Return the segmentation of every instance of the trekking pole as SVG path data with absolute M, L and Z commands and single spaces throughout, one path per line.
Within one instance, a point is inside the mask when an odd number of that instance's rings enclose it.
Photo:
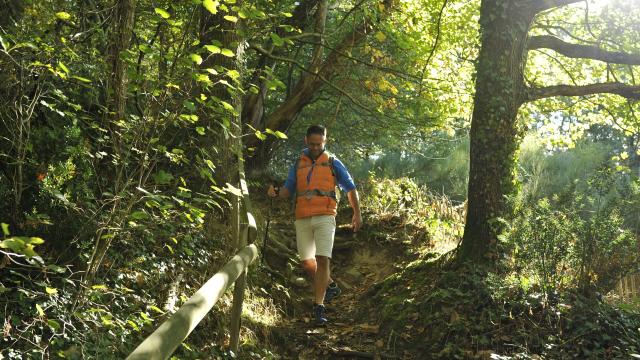
M 270 197 L 269 201 L 269 205 L 267 217 L 267 221 L 265 229 L 265 232 L 261 257 L 261 263 L 264 267 L 265 263 L 265 255 L 267 246 L 267 242 L 269 237 L 269 228 L 271 220 L 272 214 L 273 200 L 274 199 Z

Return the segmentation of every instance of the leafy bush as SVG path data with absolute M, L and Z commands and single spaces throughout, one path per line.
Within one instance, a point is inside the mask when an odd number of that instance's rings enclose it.
M 587 206 L 580 198 L 576 198 L 573 208 L 562 208 L 546 199 L 542 199 L 532 206 L 520 207 L 513 221 L 506 225 L 508 230 L 502 238 L 509 247 L 518 276 L 525 279 L 534 276 L 534 282 L 542 288 L 547 296 L 552 291 L 565 286 L 578 288 L 588 293 L 596 291 L 607 292 L 614 286 L 618 279 L 634 267 L 638 258 L 636 250 L 638 244 L 632 233 L 623 229 L 623 220 L 616 208 L 606 207 L 594 213 L 584 211 Z
M 406 350 L 411 349 L 422 358 L 439 359 L 575 359 L 579 358 L 600 359 L 622 359 L 640 351 L 640 315 L 613 307 L 596 299 L 588 298 L 571 291 L 555 293 L 552 298 L 547 298 L 536 288 L 525 289 L 519 282 L 502 273 L 484 273 L 472 268 L 445 270 L 432 261 L 409 267 L 404 271 L 388 278 L 371 292 L 371 310 L 379 317 L 385 333 L 391 338 L 398 334 L 396 346 Z

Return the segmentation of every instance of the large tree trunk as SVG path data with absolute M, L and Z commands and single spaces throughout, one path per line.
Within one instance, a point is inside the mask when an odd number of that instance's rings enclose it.
M 477 67 L 476 90 L 470 136 L 470 170 L 468 190 L 468 209 L 465 230 L 458 258 L 463 261 L 486 262 L 495 258 L 497 239 L 501 226 L 494 220 L 506 214 L 505 195 L 512 193 L 514 186 L 515 153 L 518 146 L 518 137 L 515 120 L 524 95 L 523 70 L 525 61 L 527 33 L 535 12 L 528 7 L 528 1 L 516 0 L 483 0 L 481 6 L 481 47 Z

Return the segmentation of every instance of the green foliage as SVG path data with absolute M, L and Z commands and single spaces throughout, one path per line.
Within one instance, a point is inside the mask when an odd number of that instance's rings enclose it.
M 44 240 L 38 237 L 10 236 L 9 225 L 5 223 L 2 223 L 3 240 L 0 243 L 0 248 L 7 249 L 11 253 L 1 252 L 6 256 L 26 256 L 27 258 L 31 258 L 37 255 L 34 249 L 36 245 L 44 244 Z
M 463 206 L 456 206 L 444 195 L 435 195 L 427 187 L 418 185 L 414 180 L 408 178 L 392 179 L 382 179 L 370 176 L 363 189 L 362 207 L 373 216 L 383 218 L 390 215 L 400 218 L 403 223 L 410 224 L 426 229 L 428 236 L 439 242 L 457 242 L 462 235 L 464 213 Z
M 594 213 L 579 199 L 565 206 L 542 199 L 535 204 L 517 208 L 516 216 L 507 224 L 507 233 L 501 238 L 511 251 L 517 275 L 521 280 L 539 286 L 546 295 L 562 287 L 577 288 L 589 294 L 599 291 L 605 293 L 612 289 L 620 278 L 634 268 L 638 260 L 637 249 L 638 244 L 634 235 L 623 227 L 623 220 L 615 207 L 605 207 Z
M 570 358 L 624 358 L 639 351 L 640 335 L 636 330 L 640 324 L 640 314 L 618 309 L 597 300 L 585 298 L 572 292 L 555 293 L 549 298 L 533 288 L 525 289 L 518 283 L 500 273 L 488 273 L 470 268 L 446 270 L 432 262 L 423 262 L 387 279 L 371 292 L 371 307 L 377 313 L 384 328 L 385 335 L 404 334 L 397 338 L 396 346 L 411 350 L 415 353 L 434 359 L 510 358 L 529 359 L 540 357 L 557 359 Z
M 577 250 L 571 246 L 578 240 L 571 226 L 575 218 L 562 211 L 552 209 L 548 200 L 543 198 L 535 206 L 522 209 L 522 213 L 511 220 L 505 240 L 512 248 L 516 273 L 526 279 L 531 275 L 536 277 L 534 282 L 540 286 L 546 295 L 572 280 L 567 272 L 569 268 L 570 254 Z

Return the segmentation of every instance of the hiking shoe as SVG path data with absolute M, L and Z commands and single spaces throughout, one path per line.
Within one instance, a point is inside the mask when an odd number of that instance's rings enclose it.
M 341 289 L 337 286 L 336 282 L 332 282 L 327 288 L 325 293 L 324 300 L 325 303 L 330 303 L 333 299 L 341 294 Z
M 328 320 L 325 315 L 325 310 L 326 312 L 325 306 L 321 304 L 314 304 L 313 309 L 313 313 L 315 320 L 315 325 L 318 326 L 325 326 L 328 321 Z

